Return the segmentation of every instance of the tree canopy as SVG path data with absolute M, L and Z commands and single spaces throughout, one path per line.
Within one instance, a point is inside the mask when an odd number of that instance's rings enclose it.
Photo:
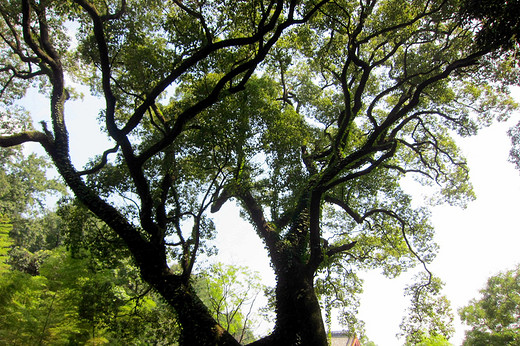
M 192 279 L 199 254 L 208 252 L 216 231 L 210 215 L 233 199 L 266 247 L 277 281 L 275 293 L 276 322 L 272 334 L 253 343 L 257 345 L 327 345 L 320 302 L 347 307 L 345 322 L 355 325 L 347 311 L 356 307 L 355 295 L 361 290 L 358 271 L 380 267 L 385 275 L 394 276 L 409 268 L 432 261 L 437 249 L 427 207 L 416 205 L 401 185 L 404 177 L 412 177 L 432 192 L 432 203 L 463 205 L 473 198 L 467 167 L 454 141 L 454 134 L 468 137 L 516 107 L 506 89 L 516 71 L 506 58 L 491 55 L 498 47 L 474 44 L 480 28 L 478 22 L 461 20 L 461 4 L 454 0 L 335 0 L 173 1 L 24 0 L 0 1 L 0 75 L 2 115 L 0 145 L 7 148 L 30 142 L 40 143 L 77 199 L 114 231 L 133 256 L 143 278 L 177 311 L 183 345 L 235 345 L 239 343 L 215 318 L 194 289 Z M 70 158 L 67 101 L 77 95 L 73 89 L 84 86 L 106 102 L 102 110 L 92 110 L 113 146 L 102 153 L 92 153 L 92 161 L 85 167 L 75 167 Z M 37 130 L 28 124 L 27 115 L 17 102 L 31 86 L 48 95 L 50 116 Z
M 480 291 L 481 296 L 470 301 L 468 305 L 459 310 L 460 318 L 472 328 L 466 332 L 466 337 L 463 344 L 476 346 L 493 344 L 500 345 L 517 345 L 520 341 L 520 265 L 514 269 L 509 270 L 491 277 L 488 279 L 486 287 Z
M 492 47 L 497 48 L 494 55 L 505 55 L 511 64 L 519 66 L 518 53 L 520 49 L 520 18 L 516 15 L 520 10 L 520 1 L 505 1 L 485 0 L 481 1 L 469 0 L 462 1 L 461 12 L 462 18 L 471 21 L 477 21 L 480 25 L 476 40 L 476 44 L 481 47 Z M 517 125 L 510 129 L 509 133 L 512 143 L 512 148 L 510 152 L 510 159 L 520 170 L 520 122 Z M 517 75 L 513 77 L 512 83 L 516 85 L 520 85 L 520 81 Z

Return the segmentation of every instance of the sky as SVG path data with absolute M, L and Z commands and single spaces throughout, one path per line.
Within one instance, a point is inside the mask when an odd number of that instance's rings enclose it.
M 476 136 L 458 140 L 459 144 L 468 161 L 471 177 L 477 197 L 466 209 L 447 206 L 432 207 L 432 219 L 436 232 L 436 240 L 440 247 L 438 256 L 428 268 L 445 282 L 444 293 L 451 302 L 455 318 L 456 335 L 450 340 L 454 345 L 460 345 L 464 335 L 464 327 L 458 319 L 457 309 L 467 305 L 470 299 L 478 297 L 480 289 L 484 288 L 487 278 L 501 271 L 511 269 L 520 262 L 520 228 L 517 219 L 520 202 L 520 174 L 508 160 L 510 141 L 506 131 L 520 120 L 519 113 L 514 113 L 508 122 L 496 124 L 483 130 Z M 361 275 L 365 280 L 365 288 L 359 313 L 360 318 L 365 321 L 367 336 L 379 346 L 402 345 L 403 341 L 396 338 L 408 300 L 403 295 L 403 289 L 410 281 L 412 272 L 394 280 L 385 279 L 378 271 Z M 274 285 L 274 277 L 265 250 L 249 224 L 240 218 L 237 208 L 230 201 L 215 216 L 218 234 L 216 241 L 221 250 L 217 259 L 231 264 L 247 266 L 261 273 L 265 284 Z M 66 111 L 70 134 L 72 160 L 81 167 L 93 153 L 100 154 L 108 147 L 100 135 L 96 117 L 101 101 L 86 95 L 82 101 L 68 102 Z M 40 96 L 29 94 L 24 103 L 28 109 L 37 110 L 33 114 L 35 122 L 48 119 L 47 102 Z M 422 198 L 420 191 L 415 198 Z

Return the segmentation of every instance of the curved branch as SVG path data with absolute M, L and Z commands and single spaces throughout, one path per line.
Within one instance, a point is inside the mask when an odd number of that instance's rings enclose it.
M 327 256 L 331 257 L 344 252 L 351 250 L 357 243 L 357 241 L 355 241 L 342 245 L 338 246 L 330 247 L 326 253 Z
M 406 22 L 401 23 L 396 25 L 384 28 L 377 32 L 372 33 L 372 34 L 365 37 L 359 41 L 360 44 L 369 42 L 372 39 L 376 37 L 399 29 L 408 27 L 416 22 L 421 19 L 440 11 L 444 7 L 446 0 L 442 2 L 436 7 L 427 13 L 427 7 L 430 1 L 428 1 L 422 13 Z
M 406 221 L 400 217 L 396 212 L 383 209 L 376 209 L 371 211 L 364 215 L 364 219 L 365 218 L 374 214 L 378 213 L 382 213 L 387 215 L 397 220 L 401 225 L 401 233 L 406 244 L 410 252 L 423 266 L 426 272 L 429 274 L 430 278 L 433 276 L 429 269 L 428 269 L 426 261 L 421 258 L 413 248 L 406 234 Z
M 108 159 L 108 155 L 117 152 L 119 148 L 119 147 L 118 143 L 114 148 L 109 149 L 104 152 L 102 156 L 101 162 L 96 165 L 90 169 L 78 172 L 80 176 L 84 175 L 93 174 L 97 172 L 103 168 L 107 163 Z
M 126 11 L 126 0 L 122 0 L 121 3 L 121 8 L 116 12 L 112 14 L 107 14 L 100 17 L 103 22 L 111 20 L 119 19 Z
M 238 47 L 252 45 L 263 40 L 265 36 L 276 27 L 276 22 L 282 13 L 283 1 L 278 0 L 278 5 L 270 21 L 261 28 L 253 35 L 249 37 L 243 37 L 228 39 L 208 44 L 200 49 L 184 61 L 167 76 L 162 80 L 146 95 L 145 100 L 135 111 L 122 130 L 125 135 L 131 132 L 140 122 L 146 111 L 156 100 L 162 92 L 179 78 L 184 73 L 215 52 L 232 47 Z M 184 112 L 179 121 L 183 126 L 187 119 L 183 120 L 187 116 Z M 240 70 L 238 73 L 233 73 L 232 78 L 240 73 L 245 72 Z M 231 78 L 228 78 L 224 83 L 230 82 Z M 212 101 L 211 104 L 217 100 L 211 97 Z M 208 108 L 203 106 L 202 110 Z
M 417 106 L 426 88 L 433 84 L 449 77 L 451 73 L 464 67 L 471 66 L 481 57 L 487 54 L 487 51 L 482 50 L 471 54 L 464 58 L 455 61 L 446 66 L 444 70 L 420 83 L 415 89 L 407 104 L 399 108 L 394 107 L 385 120 L 379 127 L 379 131 L 375 131 L 373 135 L 374 141 L 380 134 L 380 133 L 389 128 L 393 124 L 407 114 Z
M 272 224 L 267 221 L 265 217 L 264 212 L 261 206 L 251 194 L 248 190 L 243 189 L 234 195 L 242 202 L 242 203 L 254 223 L 257 233 L 266 245 L 271 255 L 271 259 L 277 259 L 277 253 L 276 244 L 279 238 L 279 236 Z
M 213 36 L 208 27 L 205 19 L 203 15 L 199 12 L 198 12 L 183 4 L 181 0 L 174 0 L 174 3 L 191 16 L 198 20 L 199 20 L 200 23 L 204 31 L 208 43 L 212 43 L 213 41 Z
M 340 207 L 344 210 L 359 224 L 365 222 L 367 218 L 377 213 L 384 214 L 397 220 L 401 225 L 401 232 L 404 240 L 410 252 L 416 259 L 420 261 L 426 271 L 431 274 L 427 266 L 426 261 L 421 258 L 413 248 L 406 234 L 406 221 L 393 211 L 379 208 L 371 210 L 366 213 L 362 216 L 353 210 L 348 204 L 341 200 L 337 198 L 330 196 L 326 196 L 325 199 L 327 202 L 332 203 Z M 347 251 L 354 247 L 357 242 L 353 242 L 348 244 L 343 245 L 336 248 L 331 248 L 330 252 L 332 251 L 331 255 L 338 253 L 342 251 Z
M 22 21 L 23 37 L 25 41 L 36 55 L 46 63 L 54 70 L 58 69 L 59 66 L 55 60 L 56 56 L 55 50 L 51 49 L 47 49 L 51 46 L 48 40 L 48 33 L 44 30 L 48 29 L 44 21 L 42 24 L 42 17 L 41 13 L 38 13 L 38 18 L 40 22 L 40 39 L 45 48 L 42 48 L 36 41 L 33 36 L 31 25 L 31 16 L 32 8 L 30 0 L 22 0 Z
M 336 169 L 341 170 L 348 166 L 349 162 L 356 163 L 356 167 L 360 167 L 362 163 L 370 162 L 369 166 L 365 168 L 346 175 L 331 181 L 327 181 L 328 176 L 324 176 L 323 181 L 324 189 L 327 191 L 338 185 L 348 181 L 368 174 L 387 160 L 394 155 L 397 147 L 397 141 L 391 141 L 380 146 L 371 148 L 366 150 L 361 150 L 350 156 L 344 159 Z M 386 151 L 376 160 L 371 159 L 367 156 L 371 153 L 375 153 L 381 151 Z
M 363 222 L 365 218 L 360 215 L 351 208 L 350 207 L 347 203 L 339 199 L 329 195 L 324 196 L 324 200 L 328 202 L 336 205 L 340 207 L 359 224 L 363 223 Z
M 278 0 L 276 8 L 270 20 L 253 35 L 248 37 L 228 39 L 209 44 L 198 51 L 182 63 L 168 76 L 158 83 L 146 97 L 144 101 L 136 110 L 122 130 L 123 134 L 127 134 L 139 124 L 145 112 L 155 101 L 160 94 L 180 76 L 188 70 L 213 53 L 226 48 L 237 47 L 259 44 L 258 51 L 254 57 L 236 66 L 223 76 L 207 97 L 201 100 L 180 114 L 168 135 L 139 155 L 140 164 L 144 163 L 152 156 L 174 141 L 181 132 L 187 122 L 206 109 L 216 103 L 225 91 L 231 94 L 241 91 L 256 69 L 259 63 L 263 61 L 272 47 L 288 27 L 305 22 L 321 7 L 330 0 L 323 0 L 317 4 L 301 19 L 292 19 L 295 4 L 291 4 L 291 9 L 287 15 L 289 19 L 275 26 L 283 11 L 283 1 Z M 241 75 L 240 82 L 226 90 L 226 86 Z M 261 43 L 269 32 L 273 32 L 267 43 Z

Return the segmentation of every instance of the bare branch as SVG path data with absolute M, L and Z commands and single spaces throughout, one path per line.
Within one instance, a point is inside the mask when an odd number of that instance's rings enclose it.
M 112 154 L 117 152 L 119 148 L 119 145 L 116 145 L 116 146 L 112 148 L 105 151 L 102 156 L 101 162 L 96 165 L 90 169 L 78 172 L 79 176 L 93 174 L 98 172 L 100 170 L 107 164 L 108 160 L 108 154 Z
M 340 253 L 342 253 L 351 250 L 357 243 L 356 241 L 338 246 L 328 248 L 328 250 L 326 253 L 327 256 L 331 257 Z

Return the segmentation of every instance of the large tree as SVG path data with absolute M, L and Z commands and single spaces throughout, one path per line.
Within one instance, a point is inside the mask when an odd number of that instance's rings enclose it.
M 41 144 L 76 197 L 116 233 L 132 253 L 144 279 L 157 290 L 176 311 L 182 328 L 181 343 L 188 345 L 234 345 L 239 344 L 214 318 L 195 292 L 190 280 L 198 256 L 207 249 L 215 231 L 211 218 L 230 199 L 235 200 L 265 246 L 278 282 L 275 290 L 276 326 L 270 335 L 257 341 L 257 345 L 326 345 L 327 340 L 318 297 L 335 295 L 327 301 L 352 301 L 351 295 L 359 290 L 356 271 L 380 266 L 391 277 L 417 264 L 432 261 L 436 251 L 427 209 L 413 206 L 410 196 L 399 186 L 404 176 L 412 176 L 431 189 L 436 201 L 463 205 L 472 195 L 465 165 L 451 134 L 472 135 L 482 126 L 508 113 L 514 106 L 500 80 L 510 71 L 503 67 L 499 75 L 485 58 L 496 47 L 472 45 L 478 28 L 474 21 L 462 22 L 457 0 L 311 0 L 191 1 L 1 0 L 0 5 L 1 58 L 0 75 L 2 101 L 5 109 L 0 146 L 10 147 L 33 141 Z M 105 100 L 103 110 L 94 110 L 113 145 L 82 168 L 71 163 L 66 103 L 73 94 L 73 81 L 90 87 L 91 92 Z M 49 99 L 50 119 L 34 131 L 19 121 L 23 113 L 12 105 L 29 87 L 38 85 Z

